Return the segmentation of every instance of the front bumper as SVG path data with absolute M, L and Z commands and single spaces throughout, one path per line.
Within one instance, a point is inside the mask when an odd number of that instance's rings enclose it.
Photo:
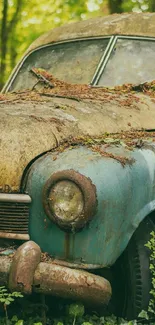
M 104 278 L 82 270 L 73 269 L 52 263 L 52 260 L 47 262 L 41 262 L 41 251 L 39 246 L 32 241 L 28 241 L 18 248 L 13 256 L 8 256 L 0 255 L 0 285 L 5 285 L 12 291 L 19 291 L 25 294 L 31 294 L 32 292 L 36 292 L 66 298 L 82 301 L 87 304 L 100 305 L 107 305 L 111 297 L 111 292 L 112 294 L 110 283 Z

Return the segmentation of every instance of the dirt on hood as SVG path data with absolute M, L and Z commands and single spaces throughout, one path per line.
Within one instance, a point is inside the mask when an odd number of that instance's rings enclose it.
M 31 68 L 31 73 L 35 75 L 37 79 L 36 83 L 31 90 L 9 93 L 0 95 L 0 102 L 4 103 L 14 101 L 45 101 L 45 97 L 53 97 L 73 99 L 77 101 L 84 100 L 90 100 L 101 101 L 105 103 L 113 100 L 117 101 L 118 105 L 129 106 L 133 105 L 141 100 L 138 95 L 139 92 L 144 94 L 152 98 L 153 102 L 155 97 L 155 80 L 141 84 L 137 85 L 131 84 L 125 84 L 121 86 L 117 86 L 112 88 L 93 86 L 88 85 L 84 84 L 71 84 L 56 78 L 53 75 L 42 69 Z M 37 89 L 38 84 L 41 85 L 41 89 Z
M 130 150 L 136 146 L 141 148 L 143 144 L 143 140 L 150 138 L 154 141 L 155 136 L 154 132 L 146 132 L 147 129 L 155 129 L 155 89 L 155 81 L 141 85 L 126 85 L 109 89 L 107 88 L 92 87 L 87 85 L 74 85 L 58 80 L 44 70 L 40 70 L 33 69 L 32 73 L 36 75 L 37 82 L 33 89 L 27 91 L 4 94 L 0 94 L 0 127 L 1 131 L 0 138 L 0 188 L 7 184 L 15 191 L 18 191 L 22 175 L 24 170 L 29 163 L 38 156 L 59 147 L 59 151 L 63 150 L 69 146 L 84 145 L 91 147 L 92 150 L 104 156 L 118 160 L 121 164 L 126 164 L 129 160 L 116 156 L 112 153 L 107 153 L 105 147 L 113 145 L 123 145 Z

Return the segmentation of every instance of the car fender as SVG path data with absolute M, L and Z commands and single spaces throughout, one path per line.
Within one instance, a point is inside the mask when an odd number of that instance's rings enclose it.
M 150 213 L 155 210 L 155 144 L 148 145 L 140 149 L 129 150 L 121 146 L 110 146 L 107 152 L 113 154 L 112 158 L 93 151 L 85 146 L 76 147 L 71 149 L 67 149 L 62 152 L 50 152 L 36 160 L 29 170 L 26 182 L 26 192 L 31 196 L 32 200 L 30 211 L 30 222 L 29 226 L 30 238 L 40 245 L 42 250 L 50 253 L 53 257 L 74 263 L 92 264 L 100 267 L 104 267 L 112 265 L 125 249 L 133 233 L 143 219 Z M 44 185 L 54 172 L 72 169 L 89 178 L 96 187 L 97 199 L 97 208 L 96 213 L 92 220 L 80 231 L 76 233 L 71 232 L 67 233 L 61 229 L 47 217 L 44 210 L 42 194 Z M 122 159 L 126 159 L 124 164 Z

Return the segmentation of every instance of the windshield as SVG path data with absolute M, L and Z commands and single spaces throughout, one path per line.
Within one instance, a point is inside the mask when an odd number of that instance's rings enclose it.
M 129 83 L 138 84 L 153 80 L 155 79 L 155 65 L 154 61 L 155 47 L 155 42 L 151 40 L 147 40 L 141 39 L 142 40 L 132 39 L 118 38 L 115 45 L 112 50 L 110 57 L 98 83 L 99 86 L 105 86 L 110 87 L 124 84 Z
M 95 72 L 97 66 L 100 60 L 104 53 L 106 48 L 109 41 L 109 37 L 104 39 L 96 39 L 77 41 L 47 46 L 43 48 L 37 50 L 33 52 L 27 57 L 19 71 L 11 86 L 9 90 L 13 91 L 25 89 L 32 89 L 37 80 L 36 77 L 29 71 L 33 68 L 41 68 L 46 70 L 57 78 L 66 82 L 74 84 L 88 84 L 90 83 Z
M 138 84 L 150 81 L 155 80 L 155 66 L 154 62 L 155 42 L 153 39 L 145 38 L 137 38 L 117 36 L 103 38 L 78 40 L 45 46 L 30 53 L 23 62 L 21 66 L 9 87 L 9 91 L 14 91 L 26 89 L 32 89 L 37 82 L 38 81 L 35 75 L 30 70 L 36 68 L 46 70 L 56 78 L 71 84 L 88 84 L 106 87 L 112 87 L 124 84 Z

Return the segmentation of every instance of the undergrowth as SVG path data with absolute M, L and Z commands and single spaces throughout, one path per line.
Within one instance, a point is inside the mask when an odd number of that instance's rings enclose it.
M 146 245 L 150 250 L 151 251 L 150 260 L 150 266 L 152 282 L 152 290 L 150 292 L 151 297 L 150 300 L 148 309 L 148 313 L 151 315 L 155 316 L 155 232 L 153 231 L 152 230 L 150 240 Z
M 150 258 L 150 268 L 152 276 L 152 289 L 150 293 L 150 300 L 149 304 L 148 311 L 142 311 L 139 316 L 137 320 L 128 321 L 124 319 L 113 316 L 115 315 L 107 316 L 101 316 L 96 312 L 89 314 L 85 311 L 84 305 L 79 303 L 72 303 L 63 307 L 63 313 L 61 307 L 58 315 L 54 316 L 54 313 L 48 314 L 48 308 L 45 303 L 45 299 L 44 295 L 41 295 L 41 303 L 37 303 L 33 304 L 32 302 L 27 303 L 28 299 L 24 298 L 22 304 L 20 299 L 24 297 L 20 292 L 16 292 L 10 293 L 4 286 L 0 287 L 0 305 L 3 312 L 3 316 L 0 316 L 0 325 L 142 325 L 144 324 L 155 325 L 155 232 L 152 231 L 150 241 L 145 245 L 150 249 L 151 253 Z M 10 305 L 16 308 L 12 309 L 16 311 L 14 315 L 10 309 Z M 52 310 L 54 312 L 54 304 Z M 52 314 L 52 317 L 48 316 Z

